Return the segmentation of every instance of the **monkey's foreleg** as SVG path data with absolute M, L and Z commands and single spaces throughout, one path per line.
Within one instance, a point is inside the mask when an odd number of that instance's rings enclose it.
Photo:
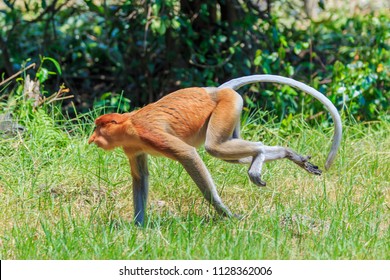
M 133 192 L 134 214 L 134 220 L 136 225 L 142 226 L 144 223 L 148 193 L 148 177 L 147 154 L 142 154 L 137 156 L 129 158 L 131 168 L 132 178 Z
M 231 212 L 223 203 L 217 192 L 217 190 L 215 186 L 211 176 L 207 168 L 197 153 L 194 149 L 188 156 L 182 157 L 178 159 L 193 180 L 196 184 L 206 199 L 216 210 L 219 214 L 230 217 L 235 216 Z

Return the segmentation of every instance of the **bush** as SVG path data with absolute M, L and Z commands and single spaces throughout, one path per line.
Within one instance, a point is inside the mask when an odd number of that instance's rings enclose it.
M 48 95 L 64 82 L 75 96 L 74 103 L 78 112 L 88 111 L 95 105 L 111 105 L 125 111 L 154 101 L 170 91 L 186 86 L 213 86 L 235 77 L 252 74 L 270 73 L 290 77 L 312 85 L 328 96 L 339 108 L 357 120 L 374 120 L 388 113 L 389 96 L 388 92 L 390 72 L 389 23 L 389 14 L 383 13 L 349 17 L 339 15 L 317 22 L 307 20 L 299 13 L 284 15 L 272 11 L 263 12 L 245 4 L 234 8 L 227 6 L 231 1 L 203 1 L 199 7 L 185 7 L 187 1 L 170 0 L 166 1 L 124 1 L 116 5 L 97 5 L 92 1 L 70 6 L 55 0 L 49 6 L 46 1 L 30 3 L 20 7 L 7 0 L 0 16 L 0 24 L 5 27 L 0 30 L 1 44 L 0 72 L 10 74 L 20 70 L 28 58 L 39 64 L 40 56 L 51 57 L 59 62 L 63 71 L 61 76 L 56 76 L 45 83 Z M 281 118 L 289 114 L 303 112 L 308 116 L 324 116 L 322 107 L 291 88 L 272 85 L 251 86 L 246 93 L 247 107 L 258 106 L 273 111 Z M 64 110 L 73 113 L 74 106 L 64 106 Z M 55 71 L 57 67 L 53 64 L 47 67 L 48 71 Z M 8 87 L 2 94 L 7 95 L 14 87 Z M 235 17 L 225 13 L 228 7 Z

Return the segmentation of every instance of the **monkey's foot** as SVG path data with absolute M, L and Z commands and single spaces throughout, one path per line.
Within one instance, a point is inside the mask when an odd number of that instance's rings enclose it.
M 261 179 L 261 174 L 260 174 L 253 172 L 248 172 L 249 177 L 252 182 L 253 183 L 258 186 L 263 187 L 267 186 L 266 185 L 266 182 L 262 180 Z
M 311 156 L 300 156 L 300 160 L 298 161 L 296 161 L 294 160 L 295 163 L 304 169 L 308 172 L 315 175 L 320 175 L 322 174 L 322 170 L 319 169 L 318 166 L 315 165 L 309 162 L 308 160 L 311 159 Z
M 322 170 L 319 169 L 318 166 L 314 165 L 313 164 L 309 162 L 305 162 L 303 168 L 308 172 L 315 175 L 320 175 L 322 174 Z

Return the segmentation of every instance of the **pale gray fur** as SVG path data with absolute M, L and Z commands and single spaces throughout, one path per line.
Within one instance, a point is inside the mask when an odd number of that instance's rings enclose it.
M 325 96 L 313 88 L 290 78 L 274 75 L 251 75 L 231 80 L 219 86 L 218 89 L 226 88 L 230 88 L 236 90 L 248 84 L 256 83 L 261 82 L 268 82 L 285 84 L 301 90 L 309 94 L 321 102 L 328 110 L 332 117 L 335 127 L 332 145 L 325 164 L 325 168 L 329 169 L 332 164 L 334 160 L 341 142 L 342 134 L 342 125 L 341 118 L 337 110 L 331 101 Z

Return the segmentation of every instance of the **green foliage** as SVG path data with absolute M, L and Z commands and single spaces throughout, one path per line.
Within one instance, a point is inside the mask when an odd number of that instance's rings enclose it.
M 51 75 L 55 75 L 58 73 L 60 76 L 61 74 L 61 68 L 58 62 L 54 59 L 50 57 L 40 57 L 40 65 L 37 71 L 36 76 L 37 80 L 42 84 L 48 80 L 50 74 Z M 51 62 L 55 67 L 57 71 L 58 72 L 51 71 L 47 69 L 49 68 L 43 67 L 45 62 L 45 61 Z
M 387 114 L 389 109 L 390 94 L 389 90 L 390 80 L 390 49 L 389 45 L 390 35 L 390 23 L 388 15 L 382 15 L 377 16 L 373 15 L 357 16 L 353 19 L 340 19 L 331 23 L 327 22 L 323 25 L 319 26 L 319 34 L 324 34 L 324 40 L 320 49 L 329 55 L 324 64 L 329 60 L 333 61 L 333 67 L 327 67 L 333 72 L 329 73 L 323 72 L 320 76 L 324 77 L 329 76 L 333 79 L 329 85 L 325 84 L 322 86 L 323 90 L 330 91 L 329 97 L 340 106 L 343 106 L 349 116 L 353 116 L 359 120 L 375 119 L 382 115 Z M 331 42 L 336 42 L 340 41 L 338 49 L 331 45 Z M 343 30 L 342 35 L 338 30 Z
M 101 108 L 108 111 L 116 110 L 119 112 L 126 112 L 130 111 L 130 105 L 131 101 L 127 98 L 124 97 L 123 94 L 117 95 L 119 94 L 114 94 L 110 92 L 106 93 L 104 93 L 99 99 L 94 102 L 94 108 Z
M 369 63 L 363 63 L 361 60 L 345 65 L 338 61 L 335 64 L 333 78 L 334 76 L 335 83 L 332 89 L 335 93 L 335 97 L 339 99 L 338 102 L 343 104 L 344 107 L 348 114 L 356 116 L 359 119 L 363 119 L 363 115 L 372 120 L 382 111 L 388 108 L 389 96 L 385 97 L 385 91 L 379 88 L 381 83 L 388 83 L 389 81 L 388 77 L 384 76 L 381 77 L 383 64 L 379 62 L 376 69 L 372 69 Z
M 268 73 L 291 77 L 316 87 L 333 101 L 349 116 L 358 120 L 374 120 L 388 114 L 390 65 L 389 30 L 389 15 L 387 11 L 347 17 L 336 12 L 330 17 L 317 22 L 305 19 L 298 10 L 291 14 L 291 6 L 284 1 L 273 1 L 282 11 L 261 12 L 244 3 L 235 6 L 236 19 L 225 13 L 228 1 L 123 1 L 116 5 L 102 4 L 90 0 L 66 7 L 61 1 L 31 1 L 20 7 L 9 0 L 0 14 L 0 36 L 0 73 L 19 70 L 28 57 L 32 58 L 31 62 L 38 62 L 42 56 L 55 59 L 49 66 L 38 70 L 37 77 L 42 83 L 54 71 L 62 75 L 45 82 L 47 88 L 54 90 L 63 80 L 76 96 L 74 103 L 78 111 L 85 111 L 97 104 L 115 104 L 130 99 L 134 108 L 154 101 L 169 92 L 182 87 L 219 85 L 230 78 L 252 74 Z M 275 85 L 252 85 L 246 93 L 256 107 L 260 106 L 277 114 L 280 119 L 287 115 L 302 112 L 307 115 L 325 116 L 322 106 L 299 92 Z M 119 107 L 122 112 L 129 109 L 128 100 Z M 196 8 L 194 2 L 202 4 Z
M 25 69 L 30 68 L 35 65 L 30 65 L 31 59 L 27 59 L 22 65 L 22 70 L 18 72 L 22 76 L 17 78 L 16 88 L 11 90 L 4 100 L 0 101 L 0 111 L 10 112 L 14 112 L 21 115 L 23 117 L 29 115 L 39 107 L 46 109 L 46 104 L 59 100 L 64 99 L 61 95 L 69 91 L 63 86 L 61 86 L 57 93 L 48 96 L 48 92 L 45 88 L 50 76 L 61 75 L 62 71 L 58 61 L 50 57 L 40 56 L 39 65 L 32 79 Z M 48 63 L 54 66 L 56 71 L 50 71 L 47 65 Z M 2 91 L 6 92 L 11 83 L 10 83 L 3 86 Z

